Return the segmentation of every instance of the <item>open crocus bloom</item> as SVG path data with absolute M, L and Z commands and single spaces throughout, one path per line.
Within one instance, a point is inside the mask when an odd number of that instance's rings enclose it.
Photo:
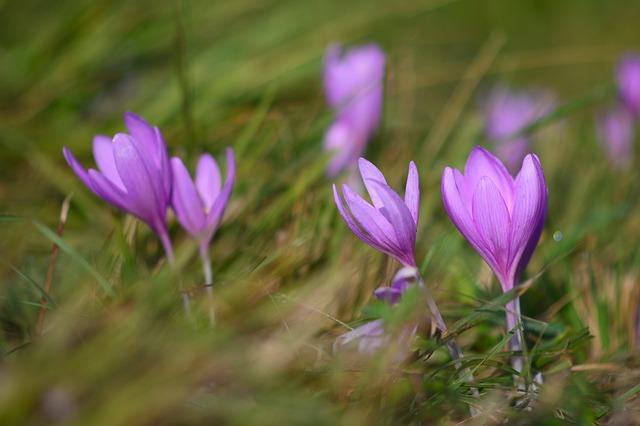
M 172 206 L 178 221 L 186 231 L 200 242 L 201 250 L 205 252 L 221 221 L 233 188 L 235 177 L 235 160 L 232 148 L 227 148 L 226 152 L 227 162 L 227 173 L 226 180 L 222 186 L 220 169 L 214 158 L 209 154 L 203 154 L 198 161 L 194 182 L 188 172 L 181 159 L 174 157 L 170 160 L 173 174 L 173 181 Z
M 381 49 L 374 43 L 355 48 L 343 53 L 340 46 L 334 45 L 329 47 L 325 56 L 324 79 L 325 92 L 328 104 L 336 111 L 336 120 L 325 135 L 325 149 L 335 153 L 328 167 L 328 175 L 334 176 L 355 163 L 362 154 L 368 141 L 378 128 L 380 120 L 382 106 L 385 57 Z
M 617 69 L 616 78 L 619 94 L 625 106 L 633 115 L 638 116 L 640 113 L 640 54 L 636 53 L 629 53 L 622 58 Z
M 604 113 L 597 118 L 597 131 L 600 143 L 607 154 L 611 163 L 618 168 L 625 168 L 630 165 L 633 153 L 634 127 L 634 121 L 630 112 L 624 108 L 615 108 Z
M 149 124 L 140 117 L 132 113 L 126 113 L 124 119 L 129 134 L 119 133 L 113 139 L 99 135 L 93 139 L 93 153 L 97 168 L 86 170 L 76 159 L 66 146 L 63 150 L 64 156 L 70 166 L 83 183 L 98 196 L 118 208 L 137 217 L 149 225 L 160 238 L 170 258 L 172 254 L 166 223 L 166 217 L 171 195 L 171 171 L 165 142 L 159 129 Z
M 377 250 L 392 256 L 405 266 L 415 267 L 415 248 L 417 228 L 419 213 L 419 181 L 417 169 L 414 163 L 410 161 L 404 200 L 388 185 L 384 177 L 378 168 L 364 158 L 360 158 L 358 164 L 363 181 L 372 201 L 373 205 L 367 202 L 347 185 L 343 185 L 343 193 L 346 204 L 346 209 L 334 183 L 333 188 L 334 200 L 343 219 L 352 232 L 361 240 Z
M 541 90 L 516 90 L 500 85 L 492 90 L 483 106 L 483 112 L 485 123 L 485 130 L 488 138 L 494 141 L 497 155 L 507 166 L 510 171 L 517 171 L 529 149 L 529 139 L 523 136 L 515 136 L 520 132 L 524 130 L 527 126 L 549 113 L 554 105 L 554 99 L 550 94 Z
M 463 175 L 459 170 L 446 167 L 442 179 L 442 195 L 445 209 L 452 222 L 492 269 L 498 278 L 505 292 L 512 289 L 529 261 L 541 235 L 547 209 L 547 189 L 543 172 L 538 157 L 534 154 L 527 155 L 522 164 L 522 168 L 514 180 L 502 163 L 490 153 L 481 147 L 475 147 L 467 160 Z

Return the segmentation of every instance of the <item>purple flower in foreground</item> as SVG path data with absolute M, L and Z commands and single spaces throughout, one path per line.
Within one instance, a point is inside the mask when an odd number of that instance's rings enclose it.
M 622 58 L 618 66 L 616 74 L 616 80 L 620 97 L 628 110 L 637 117 L 640 113 L 640 54 L 636 53 L 629 53 Z
M 606 112 L 599 116 L 596 122 L 598 137 L 603 148 L 614 166 L 620 168 L 626 168 L 630 166 L 633 153 L 634 127 L 634 121 L 630 112 L 623 108 L 616 108 Z
M 475 147 L 467 160 L 463 174 L 456 169 L 446 167 L 442 179 L 442 194 L 445 210 L 454 224 L 492 269 L 498 278 L 505 292 L 513 288 L 533 253 L 541 234 L 547 210 L 547 189 L 541 165 L 535 154 L 530 154 L 525 157 L 520 171 L 515 179 L 508 172 L 502 163 L 490 153 L 481 147 Z
M 396 361 L 401 362 L 407 357 L 411 342 L 416 334 L 417 330 L 417 324 L 409 324 L 402 327 L 393 341 L 393 335 L 388 332 L 383 319 L 379 319 L 368 322 L 338 337 L 334 345 L 334 353 L 340 348 L 348 345 L 357 343 L 357 349 L 359 353 L 370 356 L 373 355 L 381 349 L 388 348 L 391 343 L 395 344 L 397 350 Z M 394 277 L 390 287 L 380 287 L 374 293 L 377 298 L 391 305 L 395 305 L 400 299 L 407 289 L 414 285 L 416 274 L 415 268 L 405 267 L 399 270 Z
M 171 204 L 179 222 L 186 231 L 200 242 L 201 253 L 207 253 L 209 244 L 219 226 L 232 191 L 235 179 L 235 163 L 234 154 L 232 148 L 227 148 L 226 152 L 227 162 L 227 173 L 226 180 L 223 186 L 219 166 L 213 157 L 209 154 L 204 154 L 200 156 L 197 166 L 194 181 L 180 158 L 174 157 L 170 160 L 173 174 L 173 189 Z
M 377 250 L 392 256 L 405 266 L 416 267 L 415 248 L 417 228 L 419 213 L 419 181 L 417 169 L 414 163 L 410 162 L 405 192 L 404 200 L 388 185 L 384 177 L 378 168 L 364 158 L 360 158 L 358 162 L 361 175 L 365 186 L 371 198 L 373 205 L 367 202 L 347 185 L 343 185 L 343 193 L 346 204 L 346 209 L 334 183 L 333 188 L 334 200 L 343 219 L 353 233 L 361 240 Z
M 334 45 L 329 47 L 325 56 L 324 83 L 327 102 L 336 111 L 336 119 L 325 135 L 324 145 L 326 150 L 336 152 L 327 169 L 329 176 L 335 176 L 343 170 L 355 165 L 356 160 L 362 155 L 368 141 L 378 128 L 380 120 L 382 106 L 385 57 L 381 49 L 376 44 L 369 44 L 343 52 L 340 46 Z
M 544 223 L 547 209 L 547 189 L 542 168 L 536 154 L 530 154 L 525 157 L 520 171 L 514 180 L 499 160 L 483 148 L 477 147 L 472 150 L 462 175 L 459 170 L 445 167 L 442 180 L 442 194 L 445 210 L 453 223 L 496 274 L 504 292 L 513 289 L 531 257 L 540 237 Z M 517 298 L 507 303 L 507 326 L 510 331 L 520 323 L 519 299 Z M 512 350 L 519 351 L 523 343 L 521 334 L 517 333 L 511 343 Z M 515 361 L 514 368 L 520 372 L 521 361 Z
M 517 91 L 504 86 L 497 86 L 491 92 L 483 107 L 483 112 L 485 123 L 485 130 L 488 138 L 494 141 L 497 156 L 505 162 L 509 170 L 513 172 L 517 170 L 529 149 L 529 139 L 523 136 L 515 136 L 530 124 L 548 114 L 554 106 L 554 101 L 551 95 L 542 91 Z
M 85 185 L 97 195 L 109 203 L 122 210 L 135 216 L 148 224 L 159 237 L 170 261 L 173 257 L 172 250 L 167 228 L 166 219 L 171 193 L 171 171 L 165 142 L 159 129 L 149 124 L 140 117 L 132 113 L 125 113 L 124 120 L 129 133 L 117 133 L 113 139 L 100 135 L 93 138 L 93 155 L 98 168 L 86 170 L 76 159 L 68 148 L 64 147 L 63 152 L 66 160 L 76 174 Z

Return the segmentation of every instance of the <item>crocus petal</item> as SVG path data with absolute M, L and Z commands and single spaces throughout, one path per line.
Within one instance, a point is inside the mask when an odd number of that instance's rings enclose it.
M 112 205 L 145 221 L 149 220 L 145 216 L 143 211 L 139 211 L 136 205 L 130 201 L 127 193 L 115 185 L 112 181 L 96 170 L 90 169 L 88 172 L 94 193 Z
M 203 230 L 205 222 L 205 218 L 202 201 L 199 197 L 193 182 L 188 172 L 180 158 L 172 157 L 171 162 L 173 177 L 172 206 L 178 220 L 183 227 L 193 236 L 198 236 Z
M 393 255 L 401 252 L 400 245 L 392 225 L 384 215 L 368 203 L 346 185 L 343 185 L 343 193 L 348 207 L 357 223 L 370 237 L 375 244 L 375 248 Z
M 461 176 L 458 170 L 446 167 L 443 174 L 441 186 L 441 193 L 445 211 L 453 223 L 478 253 L 486 249 L 485 248 L 477 231 L 471 215 L 471 205 L 466 205 L 464 200 L 461 195 L 461 189 L 459 184 L 456 180 L 455 174 Z
M 226 148 L 227 166 L 227 171 L 226 180 L 220 193 L 216 199 L 206 217 L 206 224 L 208 235 L 210 239 L 220 223 L 232 192 L 235 181 L 236 173 L 236 169 L 234 153 L 231 148 Z
M 369 161 L 361 157 L 358 161 L 359 170 L 365 186 L 367 190 L 375 208 L 379 210 L 384 207 L 380 197 L 377 193 L 373 182 L 378 181 L 387 184 L 386 180 L 378 168 Z
M 89 189 L 93 190 L 92 184 L 89 175 L 84 167 L 77 161 L 75 157 L 72 153 L 69 148 L 65 147 L 63 149 L 63 154 L 67 162 L 74 172 L 80 179 Z
M 378 249 L 378 244 L 366 233 L 357 225 L 352 217 L 350 212 L 344 207 L 343 202 L 341 198 L 338 193 L 337 188 L 334 183 L 332 186 L 334 201 L 343 220 L 347 225 L 353 234 L 362 241 L 371 246 Z
M 359 132 L 345 120 L 336 120 L 325 134 L 324 145 L 325 150 L 330 151 L 333 155 L 327 167 L 327 175 L 330 177 L 335 177 L 343 170 L 351 166 L 362 152 L 366 143 L 365 135 Z
M 116 168 L 112 140 L 105 136 L 99 135 L 94 137 L 93 144 L 93 151 L 94 159 L 101 173 L 121 190 L 125 192 L 125 188 Z
M 528 262 L 540 237 L 546 214 L 547 204 L 547 191 L 543 172 L 538 157 L 530 154 L 525 157 L 522 168 L 515 181 L 515 187 L 516 197 L 510 234 L 511 246 L 510 262 L 513 266 L 512 274 L 514 279 L 521 273 Z
M 124 116 L 125 124 L 132 138 L 141 145 L 148 155 L 150 155 L 157 167 L 161 167 L 161 151 L 160 142 L 158 139 L 158 132 L 156 132 L 155 128 L 148 123 L 141 117 L 128 111 Z
M 473 219 L 479 234 L 483 241 L 491 260 L 490 264 L 502 282 L 507 278 L 507 260 L 509 252 L 509 239 L 510 219 L 506 204 L 499 191 L 491 179 L 487 177 L 482 177 L 474 194 L 472 207 L 473 215 Z
M 416 225 L 407 206 L 404 202 L 392 189 L 382 182 L 374 181 L 374 185 L 376 185 L 376 189 L 384 205 L 383 214 L 392 225 L 399 243 L 401 251 L 396 257 L 400 262 L 407 266 L 416 266 L 415 257 Z
M 512 211 L 513 201 L 513 179 L 501 161 L 484 148 L 477 146 L 472 151 L 465 166 L 464 174 L 466 185 L 466 190 L 463 195 L 467 204 L 471 204 L 473 195 L 481 178 L 485 177 L 489 177 L 498 189 L 510 213 Z
M 412 160 L 409 166 L 409 170 L 406 185 L 404 200 L 413 218 L 416 225 L 418 224 L 419 214 L 420 195 L 418 171 L 415 164 Z
M 219 167 L 212 155 L 206 153 L 201 155 L 197 165 L 195 183 L 198 193 L 204 204 L 204 208 L 208 212 L 212 207 L 221 190 L 221 175 Z
M 618 66 L 616 77 L 619 92 L 622 100 L 627 108 L 635 115 L 640 114 L 640 54 L 634 53 L 629 53 L 622 58 Z
M 141 217 L 153 228 L 158 227 L 160 222 L 164 222 L 166 215 L 166 209 L 165 200 L 159 199 L 158 187 L 163 183 L 155 181 L 149 171 L 143 156 L 130 136 L 123 134 L 118 134 L 113 139 L 115 161 L 118 172 L 127 191 L 127 195 L 129 200 Z

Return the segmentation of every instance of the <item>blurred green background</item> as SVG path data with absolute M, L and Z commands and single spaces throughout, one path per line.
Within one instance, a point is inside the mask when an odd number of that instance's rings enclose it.
M 421 339 L 415 361 L 399 372 L 383 358 L 347 360 L 331 355 L 332 339 L 366 316 L 372 290 L 391 277 L 397 266 L 355 239 L 338 217 L 324 173 L 323 133 L 332 118 L 322 95 L 322 58 L 327 44 L 378 42 L 388 55 L 383 124 L 366 153 L 396 188 L 402 188 L 409 159 L 419 167 L 423 195 L 417 254 L 448 323 L 473 322 L 457 336 L 479 378 L 487 424 L 505 417 L 527 424 L 609 422 L 616 425 L 640 422 L 636 393 L 640 374 L 637 352 L 638 280 L 640 223 L 637 167 L 624 171 L 611 170 L 594 137 L 594 113 L 614 102 L 613 69 L 621 53 L 640 47 L 640 2 L 593 0 L 324 1 L 260 0 L 210 1 L 0 1 L 0 249 L 1 305 L 0 424 L 403 424 L 456 423 L 466 416 L 467 393 L 436 339 Z M 547 225 L 527 273 L 538 278 L 522 298 L 532 369 L 543 372 L 547 384 L 532 411 L 521 411 L 507 403 L 511 390 L 500 308 L 489 302 L 500 294 L 487 269 L 444 215 L 438 190 L 444 165 L 462 166 L 471 146 L 484 143 L 478 98 L 496 83 L 550 88 L 565 108 L 537 133 L 533 147 L 545 167 L 550 197 Z M 171 153 L 183 155 L 192 166 L 201 150 L 219 156 L 227 145 L 235 148 L 238 165 L 237 184 L 222 227 L 212 245 L 218 324 L 210 330 L 202 308 L 188 321 L 181 313 L 175 278 L 164 264 L 158 242 L 145 227 L 115 211 L 85 189 L 64 162 L 61 151 L 66 144 L 89 165 L 92 136 L 122 131 L 124 111 L 134 111 L 162 129 Z M 73 193 L 43 335 L 35 333 L 38 308 L 62 200 Z M 182 270 L 179 279 L 199 299 L 200 268 L 193 244 L 172 220 L 171 228 Z M 112 286 L 114 295 L 109 297 L 101 286 Z M 409 315 L 425 315 L 415 305 Z

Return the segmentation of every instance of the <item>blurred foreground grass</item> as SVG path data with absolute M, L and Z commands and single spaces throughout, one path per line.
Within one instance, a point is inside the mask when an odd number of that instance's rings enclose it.
M 613 94 L 588 96 L 609 83 L 618 54 L 637 47 L 639 3 L 584 0 L 552 1 L 286 1 L 263 0 L 150 2 L 67 0 L 57 2 L 0 0 L 0 249 L 1 305 L 0 424 L 343 424 L 454 423 L 466 418 L 468 395 L 440 343 L 431 338 L 418 341 L 419 355 L 401 371 L 391 366 L 387 355 L 368 360 L 330 354 L 333 338 L 378 308 L 368 305 L 373 289 L 392 276 L 395 265 L 357 241 L 338 218 L 323 171 L 326 159 L 321 153 L 322 135 L 330 119 L 320 88 L 323 49 L 332 42 L 378 41 L 389 55 L 383 128 L 366 153 L 397 188 L 404 181 L 408 160 L 415 160 L 420 171 L 423 197 L 418 243 L 426 278 L 464 349 L 484 396 L 478 404 L 486 414 L 478 422 L 492 423 L 506 417 L 523 424 L 552 424 L 562 422 L 640 423 L 638 338 L 640 206 L 637 168 L 622 173 L 609 169 L 594 139 L 593 111 L 613 101 Z M 444 165 L 462 166 L 470 147 L 483 141 L 476 100 L 495 81 L 550 87 L 567 105 L 579 105 L 540 130 L 534 146 L 544 165 L 551 196 L 546 230 L 527 272 L 537 278 L 522 299 L 533 372 L 543 371 L 545 384 L 531 412 L 510 407 L 506 396 L 513 397 L 500 308 L 491 302 L 500 293 L 489 272 L 444 216 L 438 191 Z M 217 316 L 216 329 L 207 328 L 205 309 L 196 309 L 193 321 L 183 318 L 174 279 L 162 262 L 160 246 L 146 228 L 110 209 L 81 185 L 64 163 L 60 150 L 65 144 L 88 161 L 92 135 L 118 132 L 126 109 L 137 112 L 162 129 L 172 152 L 192 160 L 202 149 L 219 156 L 225 146 L 234 146 L 238 160 L 238 183 L 223 225 L 212 246 Z M 37 313 L 52 244 L 48 230 L 56 228 L 61 202 L 69 193 L 74 193 L 53 281 L 52 302 L 42 337 L 35 334 Z M 201 275 L 194 244 L 172 223 L 183 283 L 196 294 Z M 410 300 L 398 321 L 425 311 Z

